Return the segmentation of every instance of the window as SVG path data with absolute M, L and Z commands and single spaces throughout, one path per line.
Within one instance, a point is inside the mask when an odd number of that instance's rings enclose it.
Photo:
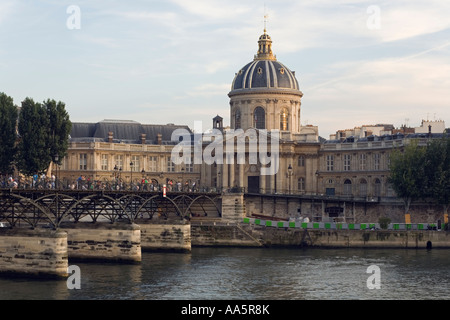
M 303 167 L 305 166 L 305 157 L 303 156 L 299 156 L 298 159 L 298 166 Z
M 376 178 L 378 179 L 375 179 L 374 184 L 374 196 L 379 197 L 381 196 L 381 183 L 380 179 Z
M 82 170 L 87 170 L 87 154 L 80 154 L 79 159 L 79 169 Z
M 379 153 L 375 153 L 374 156 L 374 170 L 380 170 L 380 160 L 381 158 Z
M 366 154 L 360 154 L 359 161 L 360 159 L 359 164 L 359 170 L 362 171 L 366 170 L 366 158 L 367 160 Z
M 171 159 L 171 157 L 167 157 L 167 171 L 170 172 L 174 172 L 175 170 L 175 166 Z
M 365 179 L 361 179 L 360 181 L 359 190 L 360 192 L 359 193 L 361 197 L 363 197 L 367 196 L 367 181 Z
M 241 127 L 241 113 L 239 107 L 237 110 L 236 108 L 235 115 L 235 129 L 240 129 Z
M 343 195 L 348 196 L 352 195 L 352 184 L 351 180 L 347 179 L 344 182 Z
M 257 107 L 254 111 L 254 127 L 257 129 L 265 129 L 265 110 L 261 107 Z
M 344 171 L 350 171 L 351 169 L 351 156 L 350 154 L 346 154 L 345 156 L 344 154 Z
M 151 172 L 156 172 L 158 170 L 157 161 L 157 157 L 155 156 L 149 156 L 148 159 L 148 170 Z
M 285 108 L 284 108 L 281 113 L 280 116 L 280 130 L 286 131 L 289 130 L 289 114 L 287 109 Z
M 298 191 L 302 191 L 301 192 L 305 191 L 305 178 L 302 177 L 298 179 Z
M 140 156 L 131 156 L 130 170 L 134 172 L 139 172 L 140 170 Z
M 185 172 L 193 172 L 193 165 L 191 157 L 186 157 L 184 160 Z
M 334 171 L 334 156 L 332 155 L 327 155 L 326 158 L 326 170 L 329 171 Z
M 116 167 L 117 165 L 117 169 L 122 170 L 123 170 L 123 155 L 116 155 L 114 159 L 114 163 Z
M 101 170 L 108 170 L 108 155 L 106 154 L 102 154 L 101 157 Z

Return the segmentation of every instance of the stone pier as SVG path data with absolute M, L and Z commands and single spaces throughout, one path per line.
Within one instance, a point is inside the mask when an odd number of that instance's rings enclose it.
M 67 236 L 68 256 L 69 260 L 92 260 L 103 261 L 126 262 L 141 262 L 142 258 L 141 253 L 141 245 L 140 226 L 133 224 L 118 222 L 114 223 L 104 222 L 78 222 L 76 223 L 66 223 L 61 225 L 61 230 L 67 231 Z
M 141 234 L 141 246 L 143 251 L 158 251 L 156 250 L 187 252 L 191 252 L 191 226 L 189 221 L 156 221 L 141 219 L 139 219 L 134 222 L 140 226 Z
M 67 234 L 66 232 L 49 229 L 40 229 L 18 228 L 11 229 L 7 228 L 0 228 L 0 273 L 34 277 L 67 277 L 68 267 Z

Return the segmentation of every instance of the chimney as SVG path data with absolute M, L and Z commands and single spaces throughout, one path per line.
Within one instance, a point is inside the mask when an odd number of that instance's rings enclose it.
M 145 144 L 146 142 L 146 134 L 141 134 L 141 144 Z
M 114 132 L 110 131 L 108 133 L 108 142 L 111 143 L 113 142 L 113 133 Z
M 158 133 L 157 136 L 157 144 L 160 145 L 162 144 L 162 134 Z

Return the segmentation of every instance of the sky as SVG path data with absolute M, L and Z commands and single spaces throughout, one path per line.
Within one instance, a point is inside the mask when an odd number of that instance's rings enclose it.
M 444 120 L 450 127 L 450 0 L 301 0 L 165 0 L 121 0 L 0 0 L 0 91 L 12 97 L 18 106 L 27 96 L 38 102 L 50 99 L 64 102 L 72 122 L 97 122 L 105 119 L 132 120 L 145 124 L 181 124 L 194 128 L 194 122 L 201 121 L 203 130 L 211 128 L 213 117 L 220 114 L 226 127 L 230 123 L 229 100 L 228 96 L 235 73 L 252 60 L 257 50 L 257 42 L 265 26 L 273 41 L 272 47 L 276 58 L 295 73 L 302 93 L 301 124 L 318 126 L 320 136 L 327 138 L 338 130 L 381 123 L 417 127 L 424 120 Z

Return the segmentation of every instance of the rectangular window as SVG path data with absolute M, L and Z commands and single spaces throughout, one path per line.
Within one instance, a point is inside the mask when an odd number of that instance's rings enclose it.
M 366 154 L 360 154 L 359 161 L 360 159 L 359 164 L 359 170 L 361 171 L 365 171 L 366 169 Z
M 327 171 L 334 171 L 334 156 L 332 155 L 327 155 L 326 160 L 326 165 Z
M 82 170 L 87 170 L 87 154 L 80 154 L 79 161 L 79 169 Z
M 175 172 L 175 164 L 172 162 L 171 157 L 167 157 L 167 171 L 170 172 Z
M 115 168 L 116 166 L 118 170 L 123 170 L 123 155 L 115 155 L 114 160 L 114 162 Z
M 157 172 L 158 168 L 157 163 L 157 157 L 155 156 L 149 156 L 148 159 L 148 170 L 151 172 Z
M 106 154 L 102 154 L 101 157 L 101 170 L 105 170 L 104 171 L 108 170 L 108 155 Z
M 351 156 L 350 154 L 346 154 L 345 156 L 344 154 L 344 171 L 350 171 L 351 169 Z
M 374 170 L 380 170 L 380 162 L 381 158 L 379 153 L 375 153 L 374 156 Z
M 188 172 L 193 172 L 193 166 L 192 159 L 191 157 L 187 157 L 184 159 L 185 171 Z
M 133 172 L 139 172 L 140 170 L 140 156 L 131 156 L 130 169 Z

